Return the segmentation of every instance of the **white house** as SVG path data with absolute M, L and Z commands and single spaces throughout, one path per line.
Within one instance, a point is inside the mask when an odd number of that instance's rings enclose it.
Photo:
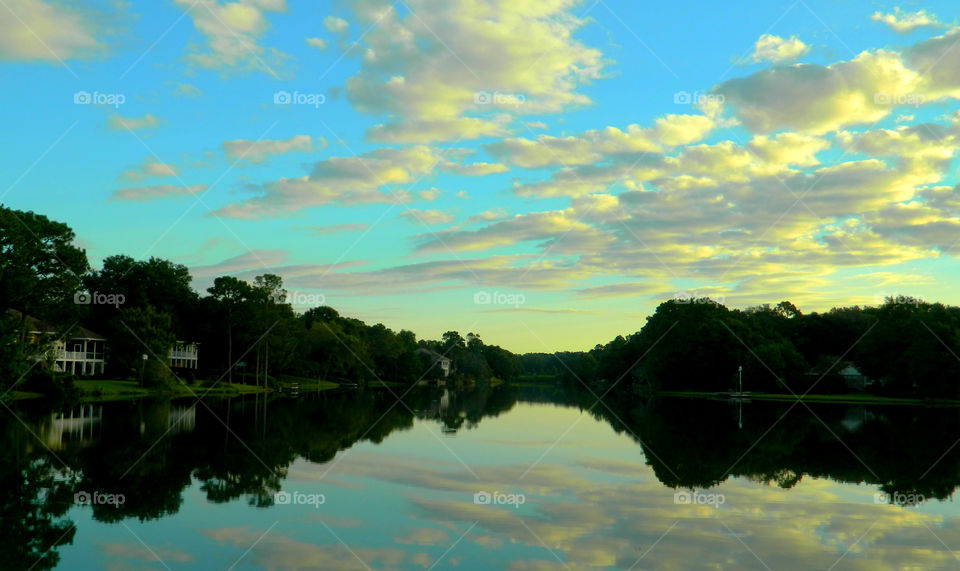
M 87 376 L 105 373 L 107 338 L 81 326 L 75 326 L 59 339 L 54 339 L 60 332 L 56 329 L 28 315 L 25 320 L 28 340 L 34 347 L 50 343 L 49 349 L 36 357 L 38 360 L 51 359 L 55 371 L 69 373 L 79 376 Z M 177 368 L 198 369 L 198 343 L 189 343 L 178 341 L 173 344 L 168 353 L 168 366 Z M 13 310 L 8 310 L 16 319 L 20 319 L 20 313 Z
M 53 362 L 54 371 L 84 376 L 104 373 L 106 360 L 105 358 L 106 338 L 81 326 L 74 326 L 64 335 L 57 337 L 60 333 L 57 329 L 33 317 L 27 315 L 24 319 L 29 343 L 36 347 L 49 347 L 35 358 L 39 360 L 48 359 Z M 18 320 L 23 316 L 17 310 L 8 310 L 9 314 Z
M 426 354 L 433 358 L 435 364 L 438 364 L 443 373 L 443 377 L 448 377 L 452 369 L 452 360 L 432 350 L 420 347 L 416 352 Z
M 83 327 L 76 327 L 70 334 L 67 340 L 58 340 L 54 342 L 51 351 L 54 362 L 54 369 L 59 372 L 68 372 L 75 375 L 85 376 L 105 373 L 105 360 L 106 338 Z
M 198 347 L 199 343 L 186 343 L 182 341 L 176 341 L 169 351 L 169 367 L 178 368 L 197 369 L 198 365 Z

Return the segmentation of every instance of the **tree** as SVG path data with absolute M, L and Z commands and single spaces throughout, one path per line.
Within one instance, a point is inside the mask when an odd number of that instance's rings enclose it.
M 249 284 L 232 276 L 222 276 L 216 278 L 213 285 L 207 290 L 210 295 L 218 304 L 218 313 L 225 326 L 227 343 L 226 365 L 228 377 L 228 382 L 233 382 L 233 369 L 234 365 L 233 354 L 234 329 L 239 321 L 240 313 L 245 303 L 253 297 L 253 291 Z
M 73 230 L 64 223 L 53 221 L 42 215 L 11 209 L 0 204 L 0 312 L 5 312 L 0 319 L 7 320 L 6 325 L 0 325 L 0 378 L 18 379 L 24 367 L 27 315 L 66 323 L 68 314 L 74 313 L 73 299 L 88 268 L 86 252 L 73 244 L 75 237 Z M 5 313 L 7 309 L 19 310 L 18 319 L 12 320 Z

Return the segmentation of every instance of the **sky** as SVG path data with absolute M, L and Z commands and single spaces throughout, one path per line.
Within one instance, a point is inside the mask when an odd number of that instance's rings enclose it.
M 434 339 L 452 328 L 518 352 L 583 350 L 636 330 L 663 300 L 710 297 L 733 309 L 790 300 L 807 313 L 841 305 L 875 305 L 886 296 L 904 295 L 957 304 L 960 205 L 954 156 L 960 132 L 960 7 L 950 2 L 903 3 L 814 1 L 717 3 L 679 1 L 661 4 L 608 0 L 357 0 L 350 2 L 263 0 L 66 1 L 0 0 L 0 203 L 69 223 L 95 268 L 108 255 L 165 258 L 188 266 L 201 293 L 220 275 L 280 274 L 298 310 L 325 303 L 348 315 Z

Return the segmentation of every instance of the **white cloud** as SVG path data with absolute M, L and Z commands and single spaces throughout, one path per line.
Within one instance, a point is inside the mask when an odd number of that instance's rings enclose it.
M 19 61 L 54 61 L 87 58 L 103 50 L 105 46 L 97 39 L 98 33 L 93 17 L 81 10 L 59 2 L 54 3 L 41 0 L 5 0 L 0 19 L 0 60 Z
M 809 47 L 795 36 L 785 39 L 776 35 L 764 34 L 759 37 L 755 44 L 751 59 L 756 62 L 763 61 L 768 61 L 775 64 L 787 62 L 795 60 L 809 52 Z
M 172 185 L 157 185 L 153 186 L 131 187 L 117 190 L 111 195 L 110 200 L 119 201 L 136 201 L 141 202 L 169 198 L 182 198 L 186 196 L 191 196 L 202 192 L 206 189 L 206 185 L 192 185 L 188 186 Z
M 191 84 L 176 82 L 168 82 L 174 86 L 173 93 L 174 97 L 197 97 L 202 96 L 203 92 L 197 87 Z
M 320 138 L 315 142 L 309 135 L 297 135 L 288 139 L 276 140 L 263 140 L 255 141 L 242 139 L 223 142 L 223 147 L 227 157 L 239 160 L 255 163 L 260 163 L 272 156 L 289 153 L 300 152 L 309 152 L 324 148 L 327 144 L 325 140 Z
M 896 32 L 903 34 L 909 33 L 919 28 L 930 27 L 943 27 L 935 15 L 929 14 L 924 10 L 920 10 L 915 12 L 908 12 L 902 11 L 899 7 L 895 7 L 893 13 L 884 13 L 877 11 L 871 17 L 872 20 L 882 22 Z
M 315 37 L 306 38 L 306 44 L 311 47 L 321 50 L 321 51 L 326 49 L 326 43 L 323 39 Z
M 401 213 L 401 216 L 412 222 L 426 226 L 449 224 L 455 219 L 454 215 L 435 209 L 429 210 L 409 209 Z
M 425 146 L 417 146 L 398 149 L 383 148 L 352 157 L 333 157 L 316 163 L 310 175 L 297 178 L 283 178 L 254 187 L 255 197 L 221 207 L 216 214 L 228 217 L 255 219 L 265 217 L 288 216 L 310 207 L 328 204 L 404 203 L 411 199 L 408 191 L 393 188 L 397 185 L 410 184 L 433 171 L 443 157 L 435 150 Z
M 152 158 L 148 158 L 145 162 L 132 169 L 127 170 L 121 175 L 121 179 L 132 182 L 138 182 L 144 179 L 156 177 L 159 178 L 177 176 L 178 172 L 172 165 L 160 162 Z
M 119 115 L 111 115 L 107 117 L 107 124 L 110 129 L 117 130 L 133 130 L 133 131 L 150 128 L 157 128 L 160 124 L 160 119 L 151 114 L 146 114 L 141 117 L 123 117 Z
M 346 31 L 349 26 L 348 22 L 340 18 L 332 16 L 327 16 L 323 21 L 324 26 L 330 33 L 342 33 Z
M 391 142 L 410 143 L 503 136 L 513 115 L 554 112 L 591 102 L 577 89 L 598 76 L 603 63 L 601 53 L 573 39 L 573 32 L 585 23 L 566 11 L 580 2 L 569 0 L 538 2 L 511 0 L 409 0 L 402 15 L 386 0 L 372 0 L 351 5 L 361 26 L 375 26 L 361 39 L 361 70 L 346 82 L 348 101 L 360 112 L 385 117 L 386 122 L 369 131 L 368 138 Z
M 257 43 L 269 26 L 265 13 L 286 11 L 286 0 L 239 0 L 222 4 L 214 0 L 174 0 L 175 4 L 188 11 L 196 29 L 205 39 L 205 46 L 192 46 L 186 57 L 187 61 L 200 68 L 218 70 L 222 72 L 257 71 L 277 76 L 283 75 L 282 64 L 288 56 L 273 48 L 265 48 Z

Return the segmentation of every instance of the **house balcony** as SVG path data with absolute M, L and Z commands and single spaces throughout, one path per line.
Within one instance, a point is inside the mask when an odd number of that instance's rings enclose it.
M 95 352 L 71 351 L 58 351 L 53 354 L 56 361 L 100 362 L 105 362 L 105 356 L 103 353 Z

